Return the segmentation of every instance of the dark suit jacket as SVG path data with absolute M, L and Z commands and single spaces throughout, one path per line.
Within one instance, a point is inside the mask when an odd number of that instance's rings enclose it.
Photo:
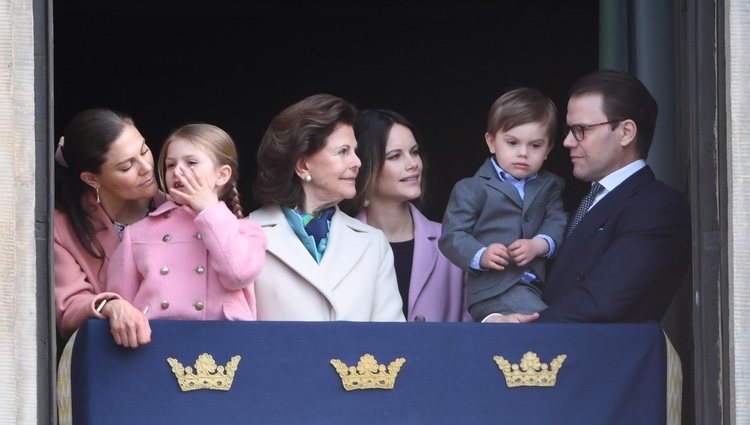
M 544 291 L 544 300 L 550 307 L 541 312 L 539 321 L 556 322 L 636 322 L 661 320 L 689 266 L 691 257 L 691 225 L 688 205 L 680 194 L 656 179 L 650 168 L 645 167 L 631 176 L 600 200 L 584 217 L 558 252 L 550 268 Z
M 536 178 L 525 184 L 523 201 L 514 185 L 500 180 L 489 158 L 473 177 L 460 180 L 454 187 L 443 219 L 442 234 L 439 240 L 440 249 L 446 257 L 459 267 L 469 272 L 467 278 L 467 301 L 469 306 L 477 302 L 488 299 L 503 292 L 519 281 L 524 271 L 512 263 L 502 271 L 477 272 L 469 267 L 473 257 L 479 249 L 493 243 L 508 245 L 520 238 L 532 238 L 540 233 L 550 236 L 559 248 L 567 220 L 560 196 L 565 183 L 562 178 L 541 169 Z M 547 259 L 538 257 L 527 266 L 532 268 L 537 277 L 544 282 Z

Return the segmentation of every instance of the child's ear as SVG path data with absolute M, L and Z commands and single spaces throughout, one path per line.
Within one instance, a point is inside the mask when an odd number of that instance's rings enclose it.
M 217 170 L 217 175 L 216 186 L 223 186 L 228 183 L 232 175 L 232 168 L 228 165 L 221 165 Z
M 486 131 L 485 136 L 485 140 L 491 154 L 495 154 L 495 145 L 494 147 L 495 139 L 495 135 L 492 134 Z

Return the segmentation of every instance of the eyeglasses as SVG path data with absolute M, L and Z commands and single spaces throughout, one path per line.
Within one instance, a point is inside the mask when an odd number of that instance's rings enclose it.
M 613 129 L 617 127 L 622 120 L 612 120 L 604 122 L 594 124 L 584 125 L 580 124 L 576 124 L 566 128 L 565 134 L 571 132 L 576 141 L 581 142 L 585 137 L 585 131 L 595 127 L 607 124 L 617 124 Z

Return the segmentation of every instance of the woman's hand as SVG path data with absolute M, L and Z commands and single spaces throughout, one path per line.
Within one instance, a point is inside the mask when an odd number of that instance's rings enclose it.
M 127 301 L 120 299 L 115 299 L 107 302 L 100 313 L 109 319 L 111 331 L 115 341 L 119 345 L 131 348 L 137 348 L 138 346 L 148 344 L 151 340 L 151 330 L 148 320 L 143 313 L 134 307 Z
M 213 188 L 209 186 L 204 178 L 196 174 L 192 168 L 186 168 L 179 166 L 175 171 L 175 175 L 182 185 L 179 189 L 175 188 L 171 188 L 169 192 L 173 200 L 180 205 L 189 205 L 195 212 L 200 212 L 218 202 L 218 197 Z

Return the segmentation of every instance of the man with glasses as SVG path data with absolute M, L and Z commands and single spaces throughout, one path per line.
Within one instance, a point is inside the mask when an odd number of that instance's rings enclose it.
M 583 199 L 579 208 L 571 217 L 565 240 L 552 263 L 542 297 L 549 307 L 536 315 L 514 315 L 506 321 L 583 322 L 641 322 L 662 319 L 690 264 L 691 231 L 689 209 L 683 197 L 676 191 L 658 180 L 645 162 L 653 136 L 657 117 L 657 104 L 644 85 L 635 77 L 625 72 L 601 70 L 583 77 L 571 88 L 566 121 L 568 129 L 563 145 L 569 149 L 575 178 L 592 183 L 591 192 Z

